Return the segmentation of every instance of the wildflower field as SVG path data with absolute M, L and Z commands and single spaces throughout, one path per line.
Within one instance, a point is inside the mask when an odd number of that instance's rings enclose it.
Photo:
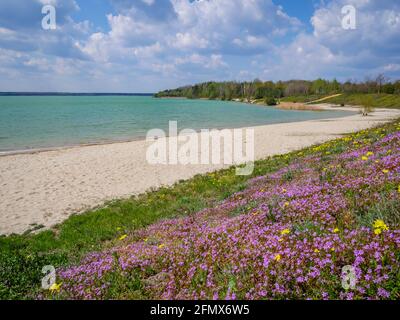
M 24 297 L 44 299 L 400 299 L 400 121 L 384 126 L 364 131 L 300 151 L 257 162 L 255 174 L 248 179 L 234 176 L 234 169 L 224 170 L 196 178 L 132 201 L 147 215 L 163 210 L 162 203 L 175 203 L 175 207 L 165 206 L 166 213 L 135 227 L 124 222 L 136 215 L 131 203 L 119 202 L 108 209 L 123 214 L 107 228 L 112 238 L 102 242 L 101 247 L 93 247 L 94 240 L 81 241 L 81 248 L 73 247 L 61 238 L 68 228 L 31 236 L 1 239 L 9 249 L 19 245 L 24 248 L 50 248 L 55 258 L 49 260 L 57 265 L 57 283 L 49 290 L 24 291 Z M 85 228 L 90 221 L 94 228 L 102 229 L 101 210 L 76 219 Z M 342 269 L 350 265 L 354 271 L 355 282 L 353 287 L 345 289 L 342 282 Z M 10 285 L 0 281 L 0 293 L 10 296 Z M 37 265 L 40 258 L 47 259 L 45 255 L 36 254 L 33 259 Z M 25 250 L 19 261 L 29 264 Z M 30 278 L 26 270 L 21 269 L 26 278 L 35 279 L 37 272 Z M 72 252 L 77 257 L 74 261 L 67 253 Z M 64 241 L 63 245 L 55 246 L 56 241 Z M 13 291 L 23 290 L 14 286 Z M 182 191 L 178 198 L 177 188 Z M 8 251 L 8 262 L 12 260 Z

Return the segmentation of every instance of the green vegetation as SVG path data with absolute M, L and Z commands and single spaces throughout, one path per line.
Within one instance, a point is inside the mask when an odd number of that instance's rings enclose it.
M 315 94 L 311 95 L 305 95 L 293 96 L 285 97 L 280 100 L 282 102 L 303 103 L 306 103 L 314 101 L 325 97 L 327 95 L 318 95 Z
M 340 104 L 353 105 L 358 105 L 360 106 L 365 105 L 365 101 L 367 100 L 371 107 L 374 108 L 382 107 L 383 108 L 400 108 L 400 94 L 344 94 L 344 95 L 326 100 L 324 103 Z
M 252 177 L 240 177 L 235 175 L 235 167 L 207 175 L 199 175 L 187 181 L 183 181 L 169 188 L 164 188 L 126 200 L 122 200 L 109 203 L 106 207 L 71 217 L 51 230 L 43 231 L 37 234 L 12 235 L 7 237 L 0 237 L 0 299 L 14 299 L 33 298 L 40 290 L 40 279 L 44 276 L 41 272 L 43 266 L 52 265 L 56 267 L 65 266 L 76 263 L 87 253 L 111 246 L 117 242 L 119 237 L 149 225 L 159 220 L 192 214 L 204 208 L 209 207 L 243 188 L 246 180 Z M 253 176 L 267 173 L 277 169 L 288 163 L 280 157 L 275 157 L 257 162 Z
M 267 105 L 272 106 L 277 105 L 277 100 L 273 97 L 266 97 L 264 103 Z
M 290 160 L 290 165 L 272 173 L 247 181 L 244 189 L 218 204 L 187 217 L 162 221 L 124 238 L 112 248 L 88 255 L 81 263 L 58 272 L 57 288 L 44 294 L 46 298 L 59 299 L 219 299 L 398 299 L 400 291 L 399 218 L 400 182 L 400 152 L 397 148 L 400 141 L 400 125 L 394 129 L 388 126 L 358 133 L 327 142 L 308 151 L 299 152 L 298 157 Z M 353 266 L 357 276 L 356 288 L 345 288 L 342 283 L 343 266 Z M 214 182 L 218 185 L 219 178 L 214 174 Z
M 251 82 L 209 82 L 197 84 L 164 91 L 157 93 L 154 97 L 185 97 L 191 99 L 203 98 L 207 99 L 234 100 L 249 102 L 260 101 L 264 102 L 268 101 L 271 102 L 279 100 L 283 102 L 289 102 L 308 103 L 329 96 L 337 94 L 343 94 L 345 98 L 337 97 L 331 100 L 339 104 L 345 103 L 354 104 L 352 99 L 348 99 L 349 97 L 366 95 L 372 94 L 374 99 L 373 107 L 390 105 L 392 107 L 399 107 L 398 102 L 400 99 L 400 81 L 390 82 L 386 79 L 384 75 L 378 75 L 375 80 L 367 79 L 363 82 L 353 82 L 349 81 L 341 83 L 334 79 L 331 81 L 322 79 L 318 79 L 313 81 L 297 80 L 272 82 L 273 81 L 263 81 L 256 79 Z M 357 101 L 360 105 L 359 97 Z
M 189 180 L 180 182 L 169 188 L 164 188 L 126 200 L 122 200 L 109 203 L 106 207 L 71 217 L 61 224 L 52 229 L 34 234 L 15 235 L 0 237 L 0 299 L 27 299 L 34 298 L 40 291 L 40 285 L 43 275 L 41 271 L 43 266 L 52 265 L 56 267 L 73 265 L 79 262 L 85 254 L 111 247 L 118 243 L 121 236 L 132 235 L 134 231 L 140 229 L 163 219 L 191 215 L 204 208 L 212 207 L 217 203 L 237 192 L 245 189 L 247 181 L 252 178 L 265 175 L 285 167 L 294 161 L 298 161 L 319 151 L 321 147 L 311 147 L 298 152 L 268 158 L 255 163 L 255 169 L 252 175 L 247 177 L 235 176 L 235 167 L 204 175 L 198 175 Z M 352 140 L 338 139 L 334 144 L 330 144 L 330 155 L 341 152 L 352 145 Z M 358 135 L 360 141 L 364 139 L 376 139 L 381 136 L 374 130 L 369 130 Z M 385 126 L 385 132 L 395 131 L 395 124 Z M 288 172 L 285 178 L 289 181 L 293 179 L 294 172 Z M 384 209 L 376 208 L 371 214 L 375 215 Z

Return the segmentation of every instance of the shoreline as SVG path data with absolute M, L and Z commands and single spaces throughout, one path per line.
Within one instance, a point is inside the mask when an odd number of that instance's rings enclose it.
M 99 146 L 113 144 L 127 143 L 137 141 L 145 141 L 147 137 L 143 136 L 138 136 L 127 139 L 115 140 L 105 140 L 97 142 L 91 142 L 83 143 L 71 144 L 60 146 L 55 146 L 37 147 L 30 149 L 24 149 L 8 150 L 0 151 L 0 158 L 10 156 L 24 154 L 37 154 L 45 152 L 73 149 L 82 147 Z M 313 109 L 303 109 L 299 110 L 293 109 L 288 109 L 282 108 L 282 110 L 305 111 L 313 111 L 315 112 L 332 111 L 358 112 L 356 107 L 340 107 L 340 111 L 338 108 L 330 106 L 324 108 L 322 105 L 314 105 L 317 107 Z M 266 107 L 280 109 L 279 106 L 270 106 L 263 104 L 236 101 L 232 100 L 231 102 L 246 104 L 254 106 Z M 258 127 L 268 125 L 280 124 L 295 123 L 300 121 L 283 121 L 285 122 L 269 123 L 257 126 Z M 211 129 L 217 129 L 217 130 L 238 128 L 243 129 L 247 127 L 241 126 L 239 127 L 216 127 Z M 340 117 L 330 117 L 326 119 L 332 119 L 344 117 L 349 115 L 343 115 Z M 179 98 L 159 98 L 162 99 L 181 99 Z M 201 129 L 199 129 L 195 132 L 200 132 Z M 313 121 L 311 120 L 301 120 L 304 121 Z M 318 120 L 324 120 L 323 118 Z M 256 126 L 249 126 L 252 127 L 256 127 Z M 166 137 L 169 138 L 168 134 Z
M 42 224 L 45 228 L 50 228 L 71 216 L 99 206 L 104 206 L 107 202 L 127 198 L 164 186 L 169 186 L 181 180 L 189 179 L 197 174 L 202 174 L 229 167 L 231 165 L 151 165 L 147 163 L 145 156 L 148 145 L 144 140 L 121 142 L 83 146 L 31 153 L 14 154 L 0 157 L 0 234 L 22 233 Z M 400 109 L 378 109 L 368 117 L 355 114 L 342 117 L 274 124 L 251 127 L 255 129 L 255 160 L 278 154 L 282 154 L 334 139 L 349 133 L 365 129 L 394 120 L 400 116 Z M 328 110 L 357 111 L 352 107 L 343 108 L 324 104 L 320 108 Z

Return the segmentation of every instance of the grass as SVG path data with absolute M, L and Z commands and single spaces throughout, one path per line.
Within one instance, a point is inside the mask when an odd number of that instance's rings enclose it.
M 303 103 L 306 103 L 323 98 L 327 95 L 314 94 L 313 95 L 309 95 L 293 96 L 285 97 L 280 99 L 281 102 Z
M 34 299 L 40 291 L 40 285 L 43 275 L 41 271 L 43 266 L 50 265 L 56 267 L 73 265 L 79 262 L 87 253 L 112 247 L 118 242 L 118 238 L 125 234 L 132 234 L 137 230 L 164 219 L 191 215 L 204 208 L 211 207 L 235 193 L 244 189 L 249 179 L 277 171 L 291 163 L 318 151 L 324 150 L 324 145 L 310 147 L 298 152 L 272 157 L 256 162 L 253 174 L 247 177 L 235 176 L 235 167 L 204 175 L 199 175 L 189 180 L 180 182 L 169 188 L 164 188 L 129 199 L 112 202 L 105 207 L 71 217 L 61 224 L 50 230 L 40 232 L 36 234 L 13 235 L 6 237 L 0 237 L 0 299 Z M 333 144 L 329 144 L 330 155 L 341 152 L 350 146 L 351 142 L 344 139 L 340 139 Z M 137 278 L 134 277 L 124 285 L 130 286 L 132 293 L 140 289 L 141 284 L 137 282 Z M 373 139 L 376 134 L 374 130 L 368 130 L 360 134 L 360 139 Z M 371 219 L 377 217 L 384 208 L 371 209 Z M 291 181 L 296 173 L 289 171 L 285 176 L 286 181 Z M 394 130 L 394 124 L 385 126 L 386 131 Z M 234 214 L 242 214 L 241 209 Z M 119 283 L 125 280 L 117 279 Z
M 399 218 L 400 176 L 400 159 L 399 154 L 400 128 L 399 124 L 353 134 L 297 153 L 293 156 L 282 156 L 292 163 L 277 171 L 246 181 L 244 189 L 218 204 L 187 217 L 165 220 L 138 231 L 109 249 L 90 254 L 78 264 L 58 272 L 58 280 L 63 286 L 58 292 L 44 294 L 45 298 L 105 299 L 323 299 L 398 299 L 400 291 Z M 357 286 L 349 291 L 341 285 L 342 266 L 352 266 L 357 274 Z
M 353 105 L 362 105 L 365 97 L 370 97 L 372 102 L 372 108 L 400 108 L 400 95 L 394 94 L 344 94 L 344 95 L 326 100 L 324 103 L 340 104 Z
M 256 163 L 256 169 L 252 176 L 246 177 L 235 176 L 235 168 L 224 170 L 206 175 L 198 175 L 187 181 L 180 182 L 169 188 L 164 188 L 125 200 L 121 200 L 109 203 L 106 207 L 70 217 L 66 221 L 50 230 L 43 231 L 36 234 L 13 235 L 0 237 L 0 299 L 16 299 L 33 298 L 40 289 L 42 275 L 41 270 L 44 265 L 51 265 L 58 267 L 77 263 L 86 253 L 99 250 L 113 245 L 121 235 L 130 233 L 160 220 L 182 216 L 189 215 L 214 204 L 234 193 L 243 189 L 245 181 L 253 176 L 267 173 L 284 166 L 287 162 L 280 157 L 274 157 Z
M 400 225 L 400 203 L 396 200 L 390 199 L 383 202 L 374 203 L 367 212 L 358 216 L 358 224 L 365 226 L 371 226 L 375 220 L 380 219 L 387 222 L 391 225 Z M 389 199 L 385 194 L 381 194 L 383 199 Z

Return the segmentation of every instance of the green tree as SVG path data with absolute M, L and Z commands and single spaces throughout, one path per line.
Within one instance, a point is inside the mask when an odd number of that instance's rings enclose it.
M 363 95 L 361 99 L 362 115 L 364 116 L 368 116 L 370 113 L 374 111 L 374 107 L 373 109 L 374 103 L 374 99 L 372 95 Z

